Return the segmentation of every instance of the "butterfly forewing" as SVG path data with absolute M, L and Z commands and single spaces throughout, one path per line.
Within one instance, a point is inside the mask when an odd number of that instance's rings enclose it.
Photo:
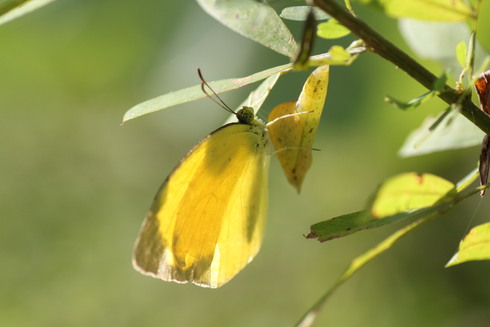
M 267 185 L 269 161 L 269 151 L 265 127 L 257 120 L 250 125 L 237 123 L 225 125 L 202 140 L 182 161 L 169 176 L 158 192 L 144 222 L 134 250 L 133 261 L 135 268 L 145 274 L 165 280 L 184 283 L 191 282 L 202 286 L 219 287 L 235 276 L 257 253 L 261 244 L 268 197 Z

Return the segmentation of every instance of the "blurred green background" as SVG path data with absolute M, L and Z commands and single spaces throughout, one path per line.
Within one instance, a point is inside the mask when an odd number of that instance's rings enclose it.
M 314 153 L 314 163 L 299 196 L 287 183 L 278 164 L 273 158 L 270 179 L 270 209 L 264 246 L 254 262 L 223 288 L 215 290 L 164 282 L 137 274 L 131 267 L 131 250 L 144 216 L 159 185 L 191 146 L 222 123 L 228 115 L 207 99 L 161 111 L 120 125 L 124 111 L 143 100 L 199 83 L 196 70 L 200 66 L 208 80 L 244 76 L 288 61 L 283 57 L 228 30 L 203 12 L 195 2 L 146 0 L 138 2 L 64 0 L 0 27 L 1 193 L 0 218 L 0 326 L 292 326 L 354 258 L 402 225 L 395 225 L 322 244 L 302 237 L 309 231 L 309 225 L 334 216 L 362 209 L 367 197 L 380 181 L 402 171 L 432 172 L 455 182 L 476 166 L 479 147 L 406 159 L 396 157 L 407 134 L 421 123 L 426 114 L 435 114 L 446 107 L 437 99 L 414 111 L 402 112 L 382 102 L 385 95 L 407 100 L 425 91 L 401 71 L 372 54 L 364 54 L 350 67 L 333 67 L 324 117 L 315 146 L 322 150 Z M 445 216 L 406 237 L 389 252 L 376 259 L 337 292 L 319 317 L 317 326 L 490 326 L 490 303 L 489 262 L 475 262 L 448 269 L 443 268 L 469 227 L 489 220 L 488 197 L 470 199 Z M 266 103 L 263 116 L 276 104 L 295 99 L 308 73 L 290 73 L 281 79 Z M 394 22 L 371 10 L 359 8 L 357 13 L 407 51 Z M 241 102 L 253 86 L 222 95 L 232 107 Z M 482 22 L 480 43 L 490 48 L 489 25 Z M 296 36 L 300 34 L 301 23 L 289 23 Z M 434 73 L 441 73 L 437 64 L 423 61 Z M 325 51 L 331 43 L 318 44 L 318 51 Z M 483 16 L 487 18 L 490 11 L 487 4 Z

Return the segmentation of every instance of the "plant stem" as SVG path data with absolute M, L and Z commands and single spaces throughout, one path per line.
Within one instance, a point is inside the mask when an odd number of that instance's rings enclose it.
M 382 36 L 363 21 L 352 15 L 333 0 L 312 0 L 315 5 L 323 10 L 347 28 L 354 34 L 364 41 L 367 49 L 379 55 L 397 66 L 425 87 L 430 90 L 434 89 L 434 84 L 437 79 L 437 77 L 404 52 Z M 464 95 L 446 84 L 438 96 L 449 105 L 459 102 L 460 97 L 465 96 L 461 104 L 461 113 L 469 120 L 487 134 L 490 134 L 490 117 L 476 106 L 471 100 L 471 94 Z

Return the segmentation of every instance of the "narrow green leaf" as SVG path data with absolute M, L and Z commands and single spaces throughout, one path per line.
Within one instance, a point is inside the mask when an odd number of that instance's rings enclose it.
M 20 17 L 33 11 L 56 0 L 18 0 L 16 1 L 7 1 L 0 4 L 0 25 Z
M 123 118 L 123 123 L 127 121 L 141 116 L 147 114 L 174 106 L 180 104 L 189 102 L 203 98 L 206 96 L 202 91 L 200 84 L 194 86 L 165 94 L 138 104 L 127 111 Z M 216 93 L 220 93 L 236 89 L 244 86 L 264 79 L 275 74 L 279 73 L 281 74 L 291 70 L 292 64 L 284 64 L 286 65 L 277 66 L 243 78 L 235 78 L 209 82 L 210 86 L 214 89 Z
M 445 86 L 447 79 L 447 74 L 443 74 L 434 82 L 433 89 L 426 93 L 422 95 L 407 102 L 403 102 L 395 99 L 393 97 L 387 96 L 384 98 L 385 102 L 392 104 L 399 109 L 406 110 L 410 109 L 414 109 L 425 103 L 437 95 L 439 91 L 442 91 Z
M 383 217 L 383 219 L 379 219 L 372 216 L 368 210 L 361 211 L 332 218 L 328 220 L 320 222 L 310 226 L 310 233 L 305 237 L 309 239 L 314 238 L 321 242 L 323 242 L 347 236 L 364 230 L 383 227 L 383 226 L 404 220 L 412 220 L 425 217 L 445 209 L 451 205 L 450 201 L 430 207 L 412 210 L 412 211 L 395 214 L 391 216 Z
M 283 19 L 286 19 L 296 21 L 305 21 L 311 6 L 294 6 L 292 7 L 288 7 L 283 9 L 280 15 Z M 315 7 L 313 10 L 316 20 L 325 20 L 330 18 L 330 16 L 320 9 Z
M 428 117 L 419 128 L 413 131 L 408 137 L 399 152 L 399 156 L 407 157 L 431 153 L 441 151 L 451 150 L 473 146 L 480 144 L 484 134 L 481 130 L 470 122 L 456 110 L 451 110 L 448 114 L 442 113 L 437 117 Z M 431 128 L 434 124 L 442 115 L 446 115 L 435 128 Z
M 456 189 L 454 184 L 440 177 L 430 174 L 405 173 L 396 176 L 389 179 L 380 186 L 371 204 L 371 215 L 376 218 L 384 218 L 397 214 L 413 210 L 432 206 L 439 202 L 446 197 L 456 195 Z
M 201 85 L 199 84 L 194 86 L 165 94 L 143 102 L 134 106 L 125 113 L 123 119 L 123 123 L 129 120 L 154 112 L 180 104 L 189 102 L 203 98 L 206 96 L 201 89 Z M 292 63 L 290 63 L 265 70 L 243 78 L 229 79 L 211 82 L 209 83 L 217 93 L 220 93 L 232 90 L 251 84 L 269 77 L 277 73 L 284 74 L 292 69 Z M 310 57 L 310 61 L 311 65 L 319 66 L 328 64 L 333 65 L 350 65 L 360 52 L 366 51 L 364 47 L 353 48 L 348 51 L 339 46 L 333 46 L 328 53 L 323 54 Z
M 486 223 L 472 228 L 469 232 L 460 243 L 458 251 L 445 266 L 448 267 L 470 261 L 481 260 L 490 260 L 490 223 Z
M 434 21 L 461 22 L 474 17 L 474 15 L 470 7 L 465 4 L 462 0 L 381 0 L 377 0 L 378 4 L 382 7 L 387 15 L 396 18 L 412 18 L 420 20 Z
M 334 19 L 330 19 L 326 22 L 322 23 L 318 25 L 317 35 L 320 37 L 327 39 L 335 39 L 343 37 L 349 34 L 350 32 L 351 31 L 339 23 Z
M 362 230 L 381 227 L 401 220 L 422 218 L 442 211 L 452 205 L 456 198 L 456 190 L 455 185 L 435 175 L 427 174 L 405 173 L 391 178 L 382 184 L 374 196 L 368 209 L 353 213 L 340 216 L 312 225 L 306 238 L 316 238 L 321 242 L 349 235 Z
M 393 105 L 399 109 L 405 110 L 414 109 L 425 103 L 429 100 L 433 98 L 436 94 L 435 92 L 430 91 L 422 95 L 407 102 L 404 102 L 396 99 L 390 96 L 386 96 L 384 100 L 385 100 L 385 102 Z
M 456 50 L 456 56 L 458 61 L 462 68 L 465 68 L 466 66 L 467 49 L 465 41 L 462 41 L 457 45 Z
M 261 44 L 283 55 L 293 58 L 297 52 L 297 45 L 291 33 L 282 20 L 272 8 L 268 5 L 266 1 L 248 0 L 230 0 L 226 1 L 212 0 L 197 0 L 201 7 L 210 15 L 223 24 L 236 32 Z

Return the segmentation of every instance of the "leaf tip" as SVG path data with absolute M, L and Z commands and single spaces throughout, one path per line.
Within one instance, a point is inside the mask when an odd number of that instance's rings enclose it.
M 306 239 L 310 239 L 317 238 L 318 236 L 318 234 L 314 233 L 316 232 L 310 231 L 310 233 L 306 235 L 303 234 L 303 235 Z
M 132 119 L 136 118 L 136 117 L 135 113 L 131 110 L 129 110 L 124 114 L 123 119 L 121 125 Z
M 447 268 L 451 267 L 458 264 L 459 262 L 458 257 L 458 253 L 455 253 L 452 258 L 448 261 L 444 267 Z

